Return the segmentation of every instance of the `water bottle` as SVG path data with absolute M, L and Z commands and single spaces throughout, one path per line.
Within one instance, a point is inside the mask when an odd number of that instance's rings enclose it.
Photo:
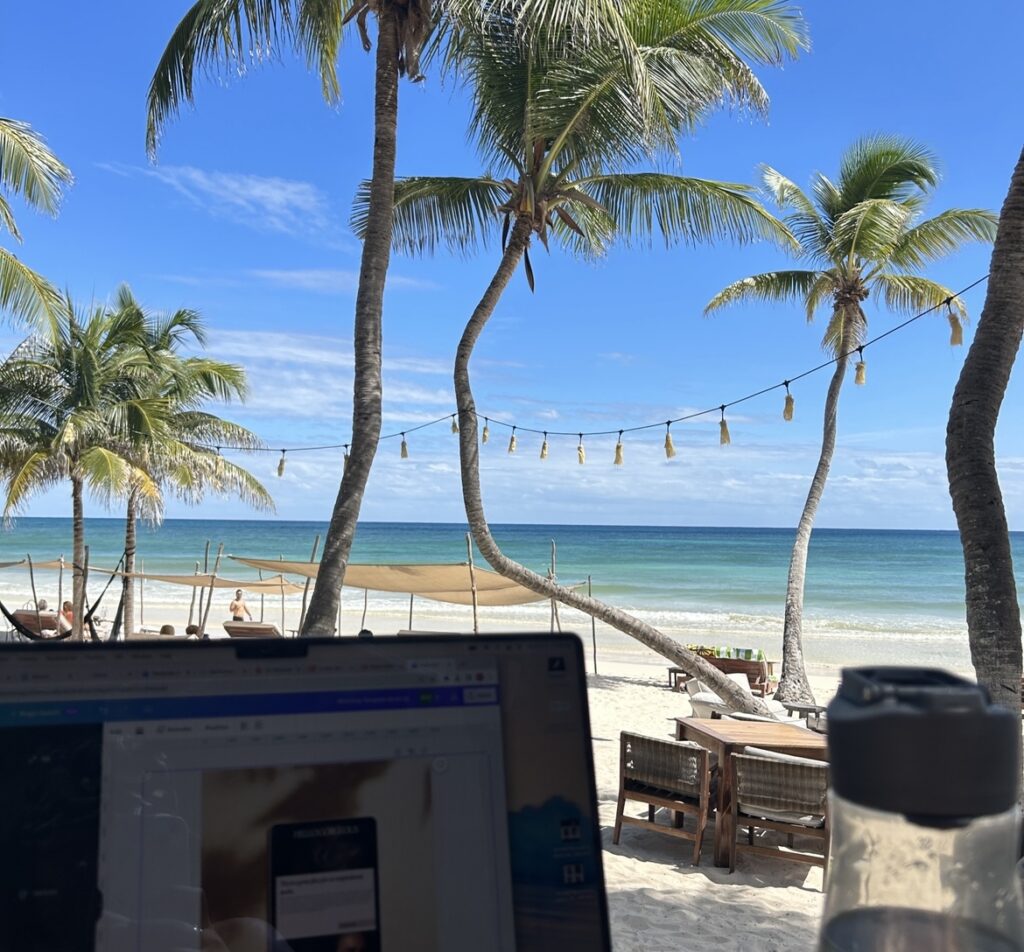
M 880 667 L 844 670 L 839 692 L 827 710 L 831 772 L 830 814 L 832 843 L 820 952 L 1022 952 L 1024 948 L 1024 908 L 1016 866 L 1020 849 L 1021 719 L 1010 711 L 993 705 L 982 687 L 942 671 L 919 668 Z

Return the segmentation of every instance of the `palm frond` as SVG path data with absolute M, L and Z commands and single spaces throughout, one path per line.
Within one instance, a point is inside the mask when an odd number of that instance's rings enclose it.
M 4 469 L 9 475 L 3 513 L 4 520 L 9 521 L 14 514 L 22 510 L 29 497 L 35 493 L 56 483 L 62 474 L 54 464 L 54 460 L 45 453 L 28 451 L 21 454 L 8 456 L 5 452 L 3 459 Z
M 893 135 L 873 135 L 858 140 L 844 152 L 841 162 L 838 187 L 847 208 L 876 198 L 899 202 L 918 192 L 926 191 L 938 183 L 937 160 L 933 153 L 923 146 L 909 139 Z
M 250 64 L 276 56 L 281 45 L 291 36 L 293 28 L 292 0 L 198 0 L 187 12 L 174 31 L 159 61 L 148 90 L 146 145 L 149 155 L 155 155 L 162 126 L 185 104 L 194 102 L 195 75 L 198 69 L 228 77 L 230 72 L 243 72 Z
M 123 495 L 133 470 L 131 464 L 119 454 L 103 446 L 94 445 L 85 450 L 77 460 L 77 471 L 92 494 L 107 506 L 115 498 Z
M 964 244 L 971 241 L 994 242 L 999 215 L 985 209 L 949 209 L 912 227 L 901 234 L 884 256 L 889 266 L 905 268 L 919 268 L 931 261 L 937 260 L 955 251 Z
M 659 232 L 667 244 L 682 242 L 692 243 L 724 238 L 743 243 L 759 240 L 768 240 L 793 250 L 798 249 L 795 240 L 783 223 L 770 214 L 756 199 L 752 188 L 741 184 L 656 173 L 627 173 L 590 177 L 575 184 L 590 195 L 604 208 L 615 223 L 617 237 L 625 242 L 646 241 Z
M 707 315 L 729 305 L 748 302 L 766 302 L 805 301 L 823 278 L 828 276 L 826 272 L 802 270 L 790 270 L 761 273 L 739 280 L 723 289 L 705 306 L 704 313 Z
M 861 307 L 857 304 L 835 307 L 827 326 L 822 342 L 822 349 L 835 357 L 840 358 L 848 356 L 862 344 L 866 337 L 867 319 Z
M 950 289 L 936 282 L 921 276 L 883 272 L 876 275 L 873 283 L 877 294 L 883 298 L 887 307 L 897 313 L 912 314 L 949 304 L 949 308 L 962 322 L 967 320 L 968 314 L 965 302 Z
M 27 266 L 9 251 L 0 246 L 0 315 L 5 314 L 28 323 L 37 328 L 47 328 L 54 333 L 65 312 L 65 301 L 56 289 L 42 276 Z
M 51 215 L 56 215 L 63 190 L 74 181 L 70 170 L 50 151 L 42 137 L 27 124 L 13 119 L 0 117 L 0 188 L 21 196 L 26 203 L 38 210 Z M 16 233 L 9 220 L 8 226 L 12 232 Z
M 836 276 L 830 271 L 819 272 L 819 277 L 811 285 L 806 292 L 805 305 L 807 321 L 812 322 L 822 304 L 830 297 L 834 295 L 837 285 Z
M 509 193 L 500 183 L 483 178 L 435 177 L 410 177 L 396 180 L 393 233 L 393 246 L 406 254 L 431 254 L 440 243 L 453 251 L 464 254 L 486 244 L 500 221 L 498 209 Z M 351 226 L 355 234 L 361 238 L 365 233 L 369 214 L 369 183 L 363 182 L 360 186 L 352 213 Z
M 904 204 L 888 199 L 867 199 L 855 205 L 840 215 L 835 221 L 832 230 L 828 256 L 834 261 L 874 261 L 884 254 L 906 229 L 913 213 Z

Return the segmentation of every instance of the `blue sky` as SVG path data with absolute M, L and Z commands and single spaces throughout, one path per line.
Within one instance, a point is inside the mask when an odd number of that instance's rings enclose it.
M 196 105 L 167 126 L 156 165 L 144 152 L 145 92 L 154 66 L 186 2 L 103 4 L 16 5 L 6 12 L 0 43 L 0 114 L 29 121 L 77 176 L 57 221 L 16 206 L 25 260 L 82 301 L 106 298 L 123 281 L 151 308 L 198 307 L 208 322 L 214 354 L 246 365 L 253 389 L 248 404 L 225 411 L 276 447 L 347 440 L 351 405 L 351 325 L 360 247 L 347 228 L 350 201 L 371 160 L 372 60 L 351 36 L 342 54 L 343 104 L 329 109 L 320 98 L 318 80 L 290 56 L 231 81 L 201 81 Z M 748 307 L 704 319 L 702 306 L 724 283 L 786 262 L 770 247 L 717 247 L 615 250 L 595 265 L 559 252 L 535 252 L 536 294 L 517 276 L 478 346 L 473 375 L 480 413 L 524 426 L 574 431 L 629 427 L 704 409 L 791 377 L 821 361 L 821 326 L 807 326 L 798 307 Z M 767 122 L 721 113 L 681 146 L 683 173 L 752 183 L 762 161 L 804 184 L 814 168 L 833 173 L 843 148 L 860 135 L 881 130 L 916 137 L 941 156 L 944 178 L 931 207 L 1000 207 L 1021 143 L 1022 109 L 1013 96 L 1024 7 L 1014 4 L 961 5 L 875 0 L 839 4 L 806 2 L 813 50 L 782 68 L 759 71 L 773 101 Z M 586 466 L 576 464 L 575 439 L 552 439 L 549 460 L 538 460 L 539 439 L 523 434 L 515 457 L 506 454 L 508 431 L 499 428 L 482 454 L 484 493 L 492 522 L 793 526 L 816 462 L 827 371 L 796 386 L 796 419 L 784 424 L 780 392 L 750 402 L 729 415 L 733 445 L 720 448 L 715 417 L 672 428 L 679 456 L 664 460 L 661 430 L 626 438 L 626 466 L 612 467 L 614 438 L 588 441 Z M 951 349 L 942 316 L 920 322 L 868 351 L 868 387 L 846 386 L 840 410 L 839 446 L 818 524 L 822 526 L 952 528 L 943 459 L 944 422 L 965 349 Z M 493 248 L 467 260 L 393 258 L 385 307 L 385 433 L 400 430 L 454 410 L 450 371 L 455 342 L 498 260 Z M 368 520 L 462 521 L 456 440 L 444 424 L 409 436 L 410 460 L 400 460 L 397 439 L 381 445 L 362 512 Z M 466 137 L 466 97 L 432 74 L 424 85 L 401 85 L 398 174 L 473 174 L 482 170 Z M 276 497 L 280 519 L 327 519 L 338 485 L 340 453 L 291 454 L 284 479 L 277 480 L 273 453 L 249 458 Z M 996 447 L 1012 527 L 1024 526 L 1024 441 L 1020 425 L 1024 391 L 1017 372 L 1002 412 Z M 975 246 L 933 267 L 930 276 L 956 289 L 987 272 L 989 249 Z M 171 502 L 168 515 L 246 517 L 244 506 L 219 500 L 192 511 Z M 67 493 L 39 496 L 33 515 L 68 515 Z M 892 327 L 899 319 L 874 305 L 869 314 L 873 334 Z M 984 300 L 983 285 L 965 298 L 975 319 Z M 17 338 L 11 327 L 0 327 L 4 350 Z

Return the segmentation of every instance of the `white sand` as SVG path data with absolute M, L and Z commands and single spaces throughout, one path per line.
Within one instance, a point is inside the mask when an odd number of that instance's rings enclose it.
M 588 675 L 591 718 L 606 879 L 615 952 L 763 950 L 767 952 L 803 952 L 814 947 L 823 903 L 821 868 L 742 855 L 735 874 L 713 866 L 711 827 L 706 835 L 699 867 L 691 866 L 692 843 L 636 827 L 624 827 L 618 847 L 611 844 L 618 785 L 619 731 L 628 730 L 659 737 L 674 737 L 674 717 L 690 714 L 685 694 L 668 690 L 667 663 L 636 664 L 613 662 L 601 664 L 599 676 Z M 836 677 L 812 677 L 819 703 L 826 703 L 836 689 Z M 642 817 L 643 805 L 627 803 L 627 812 Z

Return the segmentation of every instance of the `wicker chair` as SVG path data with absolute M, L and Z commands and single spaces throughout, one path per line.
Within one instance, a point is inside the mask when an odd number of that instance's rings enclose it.
M 712 803 L 710 753 L 695 743 L 659 739 L 622 731 L 620 738 L 620 783 L 613 837 L 613 843 L 618 844 L 623 823 L 646 827 L 670 835 L 693 841 L 693 864 L 698 865 L 706 825 Z M 648 819 L 625 816 L 623 812 L 626 799 L 648 804 Z M 658 806 L 673 811 L 672 827 L 654 822 Z M 683 828 L 684 814 L 693 814 L 696 818 L 696 829 L 692 833 Z
M 744 753 L 732 754 L 729 766 L 731 773 L 731 812 L 733 833 L 729 848 L 729 869 L 734 871 L 737 852 L 746 851 L 769 857 L 827 867 L 830 829 L 827 802 L 829 776 L 827 764 L 821 761 L 747 747 Z M 823 853 L 790 851 L 754 844 L 754 828 L 768 829 L 786 833 L 788 844 L 792 848 L 794 833 L 822 841 Z M 738 833 L 746 827 L 746 842 L 739 842 Z

